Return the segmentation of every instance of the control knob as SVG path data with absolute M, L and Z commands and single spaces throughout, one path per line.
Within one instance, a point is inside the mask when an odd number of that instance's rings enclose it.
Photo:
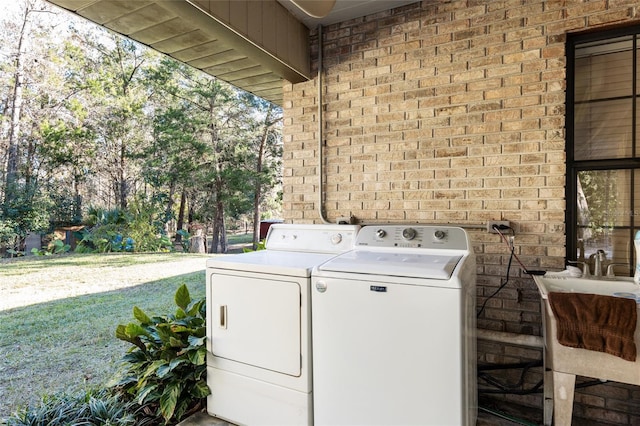
M 385 237 L 386 233 L 387 232 L 383 229 L 377 229 L 375 233 L 376 237 L 380 239 L 384 237 Z
M 340 233 L 336 233 L 331 236 L 331 243 L 335 245 L 339 244 L 341 242 L 343 238 L 341 234 Z
M 417 234 L 416 230 L 413 228 L 404 228 L 402 232 L 402 237 L 407 240 L 411 240 L 415 238 Z
M 446 231 L 440 230 L 436 230 L 434 233 L 434 237 L 438 240 L 443 240 L 447 235 Z

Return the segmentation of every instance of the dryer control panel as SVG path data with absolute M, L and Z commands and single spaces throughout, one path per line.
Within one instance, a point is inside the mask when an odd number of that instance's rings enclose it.
M 434 248 L 444 250 L 469 250 L 470 246 L 466 232 L 461 228 L 457 227 L 430 225 L 371 225 L 362 228 L 357 235 L 356 242 L 356 247 L 392 247 L 422 249 L 420 248 L 430 249 Z
M 354 246 L 357 234 L 360 227 L 356 225 L 310 224 L 274 224 L 269 229 L 266 241 L 266 248 L 269 250 L 278 250 L 319 253 L 340 253 L 352 249 Z

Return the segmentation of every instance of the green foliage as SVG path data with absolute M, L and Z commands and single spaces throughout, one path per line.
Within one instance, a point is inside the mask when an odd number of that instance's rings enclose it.
M 190 248 L 190 241 L 191 235 L 187 230 L 181 229 L 176 232 L 176 233 L 181 236 L 182 248 L 183 252 L 188 253 Z
M 29 231 L 38 232 L 44 232 L 48 230 L 49 226 L 49 211 L 51 207 L 51 201 L 47 196 L 42 189 L 37 187 L 33 184 L 29 185 L 14 183 L 7 191 L 7 196 L 5 201 L 0 207 L 0 219 L 5 225 L 0 224 L 0 238 L 7 238 L 11 243 L 11 238 L 9 234 L 13 234 L 14 238 L 23 238 Z M 10 227 L 12 231 L 6 234 Z
M 192 301 L 187 287 L 183 284 L 176 292 L 174 299 L 178 307 L 174 315 L 151 317 L 135 306 L 132 313 L 137 321 L 124 325 L 119 325 L 116 330 L 116 337 L 133 345 L 123 360 L 127 365 L 127 369 L 117 387 L 142 406 L 152 410 L 159 417 L 164 419 L 165 424 L 182 419 L 185 414 L 202 406 L 205 397 L 211 393 L 206 383 L 206 350 L 205 346 L 206 332 L 205 316 L 206 308 L 204 299 Z
M 6 61 L 0 63 L 0 76 L 5 84 L 7 126 L 13 105 L 22 105 L 19 130 L 14 145 L 19 148 L 11 156 L 16 166 L 0 172 L 0 221 L 12 221 L 10 229 L 0 223 L 0 244 L 16 253 L 23 249 L 24 237 L 30 232 L 47 232 L 56 224 L 81 224 L 87 205 L 120 206 L 120 211 L 89 211 L 91 235 L 86 234 L 79 252 L 127 250 L 127 244 L 113 244 L 115 238 L 135 240 L 134 251 L 164 251 L 172 248 L 164 226 L 176 211 L 176 194 L 185 194 L 180 217 L 189 209 L 188 217 L 214 228 L 217 238 L 224 232 L 223 220 L 248 214 L 259 204 L 263 210 L 281 204 L 271 187 L 280 185 L 281 164 L 280 109 L 249 94 L 244 94 L 224 82 L 127 40 L 95 28 L 90 30 L 56 14 L 29 14 L 29 25 L 25 25 L 25 39 L 32 39 L 30 49 L 13 49 L 21 35 L 20 31 L 8 32 Z M 14 74 L 17 58 L 21 59 L 24 82 L 21 99 L 13 100 Z M 154 213 L 140 216 L 131 208 L 143 191 L 155 209 Z M 47 36 L 62 22 L 67 29 L 54 40 Z M 123 225 L 121 229 L 92 229 L 98 224 Z M 0 147 L 0 157 L 7 160 L 9 140 Z M 6 16 L 6 23 L 20 27 L 18 18 Z M 120 215 L 120 223 L 106 217 L 112 213 Z M 123 216 L 133 212 L 133 219 Z
M 123 234 L 126 230 L 126 226 L 115 224 L 104 224 L 95 226 L 88 230 L 81 231 L 82 237 L 75 250 L 78 253 L 90 253 L 94 252 L 101 253 L 112 252 L 133 251 L 133 240 L 127 245 L 127 237 L 123 237 Z
M 82 221 L 81 207 L 82 201 L 82 197 L 74 194 L 66 186 L 51 186 L 48 191 L 48 196 L 51 201 L 52 206 L 49 212 L 50 223 L 62 225 L 79 225 Z
M 619 200 L 625 198 L 619 196 L 618 192 L 617 183 L 620 178 L 619 174 L 615 171 L 588 170 L 578 172 L 579 186 L 582 190 L 586 204 L 587 210 L 580 212 L 583 216 L 580 221 L 580 225 L 587 225 L 591 232 L 591 238 L 600 238 L 607 234 L 611 228 L 615 226 L 617 221 L 621 221 L 620 210 L 624 210 Z
M 48 256 L 56 254 L 61 254 L 66 253 L 70 251 L 70 245 L 66 244 L 62 241 L 56 239 L 49 243 L 46 249 L 38 249 L 34 247 L 31 251 L 32 254 L 42 256 Z
M 132 218 L 128 212 L 119 208 L 107 209 L 96 207 L 90 207 L 87 212 L 86 222 L 89 226 L 100 225 L 126 225 Z
M 250 252 L 254 251 L 265 250 L 266 248 L 266 240 L 262 240 L 258 242 L 258 243 L 255 250 L 251 248 L 243 248 L 243 252 Z
M 15 221 L 11 219 L 4 219 L 0 216 L 0 247 L 12 247 L 19 236 L 19 224 Z
M 131 204 L 128 209 L 109 209 L 89 208 L 86 222 L 93 226 L 80 234 L 81 241 L 76 248 L 76 252 L 82 253 L 93 252 L 146 252 L 171 251 L 173 247 L 172 243 L 163 231 L 164 224 L 166 220 L 161 206 L 158 202 L 139 196 Z
M 74 395 L 58 394 L 44 397 L 38 405 L 23 408 L 4 421 L 7 426 L 66 426 L 70 425 L 97 426 L 131 426 L 136 424 L 134 416 L 131 412 L 133 405 L 124 401 L 119 396 L 110 394 L 107 390 L 87 391 Z
M 161 196 L 151 197 L 137 196 L 130 205 L 129 210 L 130 214 L 133 219 L 128 224 L 128 235 L 135 240 L 136 244 L 135 251 L 145 252 L 148 251 L 170 251 L 173 246 L 170 240 L 164 233 L 164 225 L 170 218 L 165 215 Z

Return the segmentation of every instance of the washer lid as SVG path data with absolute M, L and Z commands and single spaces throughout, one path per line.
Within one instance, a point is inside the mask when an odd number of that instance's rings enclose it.
M 321 265 L 318 269 L 322 271 L 327 271 L 384 276 L 390 276 L 445 280 L 450 279 L 456 266 L 464 256 L 457 254 L 431 254 L 395 251 L 394 252 L 382 251 L 354 250 L 340 255 Z

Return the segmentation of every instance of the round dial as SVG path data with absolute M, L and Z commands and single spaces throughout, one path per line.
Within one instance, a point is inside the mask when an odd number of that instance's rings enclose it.
M 417 234 L 416 230 L 413 228 L 404 228 L 402 232 L 402 237 L 407 240 L 411 240 L 415 238 Z
M 331 236 L 331 243 L 335 245 L 339 244 L 342 240 L 343 238 L 341 234 L 340 233 L 336 233 Z
M 438 240 L 443 240 L 447 235 L 446 231 L 440 230 L 436 230 L 434 234 L 434 237 Z
M 377 238 L 382 238 L 386 235 L 386 231 L 383 229 L 378 229 L 375 233 L 375 234 Z

